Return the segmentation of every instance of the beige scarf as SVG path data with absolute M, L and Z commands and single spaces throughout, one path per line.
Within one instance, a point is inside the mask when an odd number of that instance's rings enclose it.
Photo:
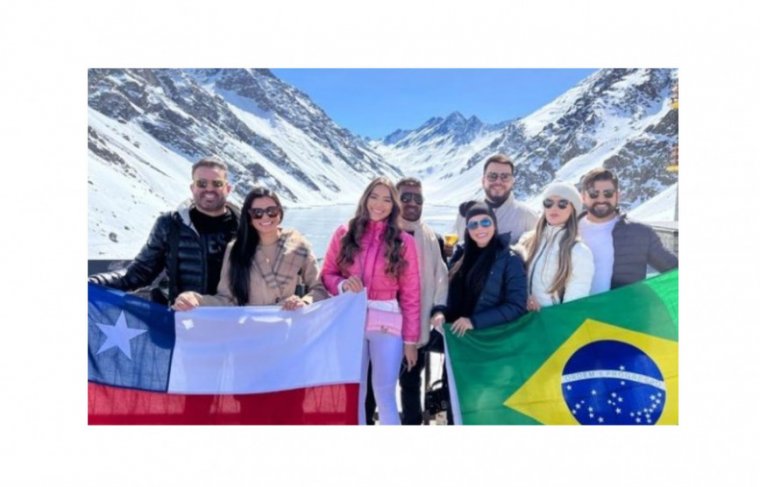
M 418 348 L 423 346 L 429 341 L 430 333 L 430 314 L 433 307 L 437 305 L 445 305 L 448 289 L 448 278 L 446 266 L 441 258 L 440 247 L 435 232 L 428 226 L 420 222 L 410 222 L 400 219 L 402 230 L 414 232 L 414 236 L 419 266 L 421 295 L 420 304 L 421 327 Z

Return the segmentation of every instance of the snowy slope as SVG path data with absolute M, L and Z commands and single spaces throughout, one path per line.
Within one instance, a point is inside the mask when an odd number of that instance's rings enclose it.
M 670 159 L 670 151 L 677 142 L 677 112 L 670 107 L 670 94 L 677 77 L 676 70 L 658 69 L 642 69 L 634 70 L 608 69 L 598 71 L 550 103 L 521 119 L 505 122 L 496 130 L 481 130 L 463 142 L 454 142 L 466 131 L 461 125 L 452 127 L 449 132 L 438 130 L 436 139 L 428 136 L 431 131 L 428 123 L 415 130 L 398 131 L 398 136 L 374 142 L 374 149 L 407 174 L 423 176 L 429 201 L 444 204 L 483 196 L 481 188 L 482 162 L 492 154 L 502 152 L 510 155 L 518 165 L 515 192 L 519 198 L 529 199 L 539 194 L 546 185 L 555 180 L 577 183 L 589 169 L 599 166 L 609 167 L 616 171 L 625 190 L 622 205 L 626 209 L 634 208 L 675 184 L 676 176 L 665 171 Z M 432 161 L 439 161 L 435 170 Z M 424 137 L 424 143 L 414 143 Z
M 678 184 L 675 184 L 666 190 L 637 207 L 628 213 L 631 219 L 643 222 L 655 223 L 656 222 L 669 222 L 674 221 L 675 217 L 676 200 L 678 189 Z
M 231 201 L 240 203 L 253 184 L 262 184 L 274 189 L 288 206 L 307 207 L 340 203 L 353 204 L 369 180 L 379 173 L 398 179 L 400 173 L 360 139 L 338 126 L 304 94 L 279 80 L 266 70 L 144 70 L 94 69 L 89 72 L 88 164 L 89 168 L 89 256 L 133 255 L 144 241 L 156 216 L 161 212 L 174 208 L 189 196 L 191 164 L 207 154 L 218 154 L 228 163 L 234 190 Z
M 189 196 L 191 163 L 212 152 L 227 160 L 234 189 L 230 200 L 239 204 L 253 183 L 264 184 L 278 192 L 288 208 L 314 208 L 326 205 L 354 205 L 368 180 L 381 173 L 395 179 L 407 174 L 423 179 L 430 215 L 443 228 L 453 216 L 453 209 L 463 200 L 481 197 L 482 162 L 495 152 L 512 155 L 517 165 L 516 195 L 538 208 L 540 191 L 553 179 L 576 183 L 589 168 L 602 165 L 618 171 L 623 191 L 622 208 L 641 221 L 673 220 L 677 175 L 664 171 L 678 138 L 678 113 L 670 108 L 669 97 L 678 72 L 666 69 L 601 69 L 547 105 L 520 119 L 490 125 L 457 113 L 431 119 L 415 130 L 399 130 L 379 141 L 365 141 L 337 125 L 308 96 L 264 70 L 238 69 L 94 69 L 89 72 L 88 181 L 89 258 L 131 258 L 145 241 L 156 215 L 175 207 Z M 319 232 L 338 224 L 348 210 L 342 210 L 327 224 L 320 217 Z M 302 224 L 308 227 L 314 219 L 308 210 Z
M 474 116 L 467 119 L 458 112 L 454 112 L 445 119 L 438 117 L 429 120 L 419 128 L 413 131 L 397 131 L 381 141 L 373 141 L 370 145 L 382 156 L 391 161 L 406 175 L 425 179 L 426 185 L 433 186 L 437 180 L 451 176 L 461 168 L 462 161 L 467 159 L 471 154 L 490 142 L 497 136 L 503 126 L 487 126 Z

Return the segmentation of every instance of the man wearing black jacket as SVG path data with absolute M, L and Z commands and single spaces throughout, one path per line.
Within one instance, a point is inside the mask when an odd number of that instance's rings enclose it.
M 582 184 L 582 198 L 587 211 L 579 218 L 579 229 L 582 239 L 593 252 L 595 270 L 590 294 L 595 294 L 645 279 L 648 265 L 661 272 L 678 267 L 678 258 L 664 247 L 660 239 L 651 227 L 637 222 L 632 222 L 618 211 L 619 189 L 617 176 L 606 168 L 595 168 L 585 175 Z
M 227 166 L 219 157 L 212 156 L 201 159 L 193 165 L 191 186 L 192 201 L 175 211 L 164 213 L 158 217 L 144 246 L 126 269 L 93 275 L 88 278 L 89 282 L 127 291 L 150 285 L 162 271 L 166 272 L 166 281 L 159 293 L 153 292 L 153 299 L 170 304 L 180 292 L 194 291 L 204 294 L 215 294 L 220 277 L 222 264 L 227 243 L 235 236 L 238 222 L 237 211 L 227 204 L 227 197 L 232 189 L 227 179 Z

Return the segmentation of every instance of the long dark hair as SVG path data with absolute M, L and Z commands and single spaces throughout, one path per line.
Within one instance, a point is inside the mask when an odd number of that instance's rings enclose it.
M 503 249 L 499 239 L 495 216 L 490 208 L 482 203 L 476 203 L 467 210 L 465 222 L 474 216 L 481 215 L 490 217 L 494 225 L 494 234 L 485 247 L 480 248 L 470 235 L 469 231 L 465 229 L 464 242 L 464 247 L 461 259 L 455 263 L 449 274 L 450 283 L 447 304 L 449 308 L 447 319 L 455 319 L 461 316 L 469 316 L 473 311 L 477 301 L 484 289 L 489 274 L 498 254 Z
M 469 231 L 465 227 L 463 253 L 461 258 L 452 267 L 449 272 L 449 279 L 452 280 L 454 276 L 464 267 L 465 273 L 471 269 L 476 259 L 481 253 L 480 249 L 470 235 Z M 498 235 L 498 229 L 497 220 L 493 211 L 488 205 L 478 201 L 469 201 L 460 205 L 460 212 L 465 206 L 464 220 L 466 224 L 471 217 L 478 215 L 484 215 L 491 218 L 494 228 L 494 233 L 486 248 L 490 248 L 496 243 Z
M 230 286 L 233 294 L 237 301 L 238 305 L 244 305 L 248 303 L 250 286 L 250 271 L 260 239 L 258 233 L 252 226 L 249 211 L 256 199 L 267 197 L 271 198 L 276 204 L 280 211 L 280 223 L 284 216 L 284 211 L 277 194 L 266 188 L 259 186 L 254 186 L 246 197 L 241 212 L 235 241 L 230 252 Z
M 391 212 L 387 219 L 387 225 L 383 237 L 385 244 L 385 250 L 386 274 L 397 277 L 407 264 L 406 260 L 401 255 L 401 249 L 402 245 L 401 230 L 399 221 L 401 209 L 398 192 L 390 179 L 382 176 L 372 180 L 365 190 L 359 202 L 354 217 L 348 222 L 348 230 L 341 240 L 341 245 L 337 260 L 338 267 L 344 271 L 354 263 L 355 256 L 360 252 L 361 240 L 371 219 L 367 207 L 367 203 L 372 190 L 379 185 L 387 187 L 390 192 L 392 203 Z

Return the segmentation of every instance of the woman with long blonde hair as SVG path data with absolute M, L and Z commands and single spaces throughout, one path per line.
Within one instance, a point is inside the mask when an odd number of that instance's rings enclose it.
M 558 182 L 550 184 L 543 193 L 543 212 L 537 223 L 535 230 L 525 234 L 516 246 L 524 255 L 528 272 L 528 310 L 535 311 L 544 307 L 571 301 L 589 295 L 594 271 L 593 257 L 591 251 L 580 239 L 578 228 L 578 215 L 581 210 L 581 198 L 577 190 L 570 184 Z
M 334 295 L 344 292 L 360 292 L 366 288 L 369 301 L 365 330 L 365 347 L 363 371 L 366 375 L 370 359 L 372 364 L 372 385 L 378 408 L 381 424 L 400 424 L 396 399 L 396 385 L 402 360 L 405 356 L 409 369 L 417 362 L 417 343 L 420 332 L 420 285 L 415 242 L 411 236 L 400 228 L 399 218 L 401 209 L 397 189 L 387 177 L 379 177 L 371 181 L 362 195 L 353 218 L 334 232 L 325 257 L 321 276 L 326 289 Z M 362 380 L 359 397 L 360 425 L 365 423 L 363 406 L 366 393 L 366 380 Z

